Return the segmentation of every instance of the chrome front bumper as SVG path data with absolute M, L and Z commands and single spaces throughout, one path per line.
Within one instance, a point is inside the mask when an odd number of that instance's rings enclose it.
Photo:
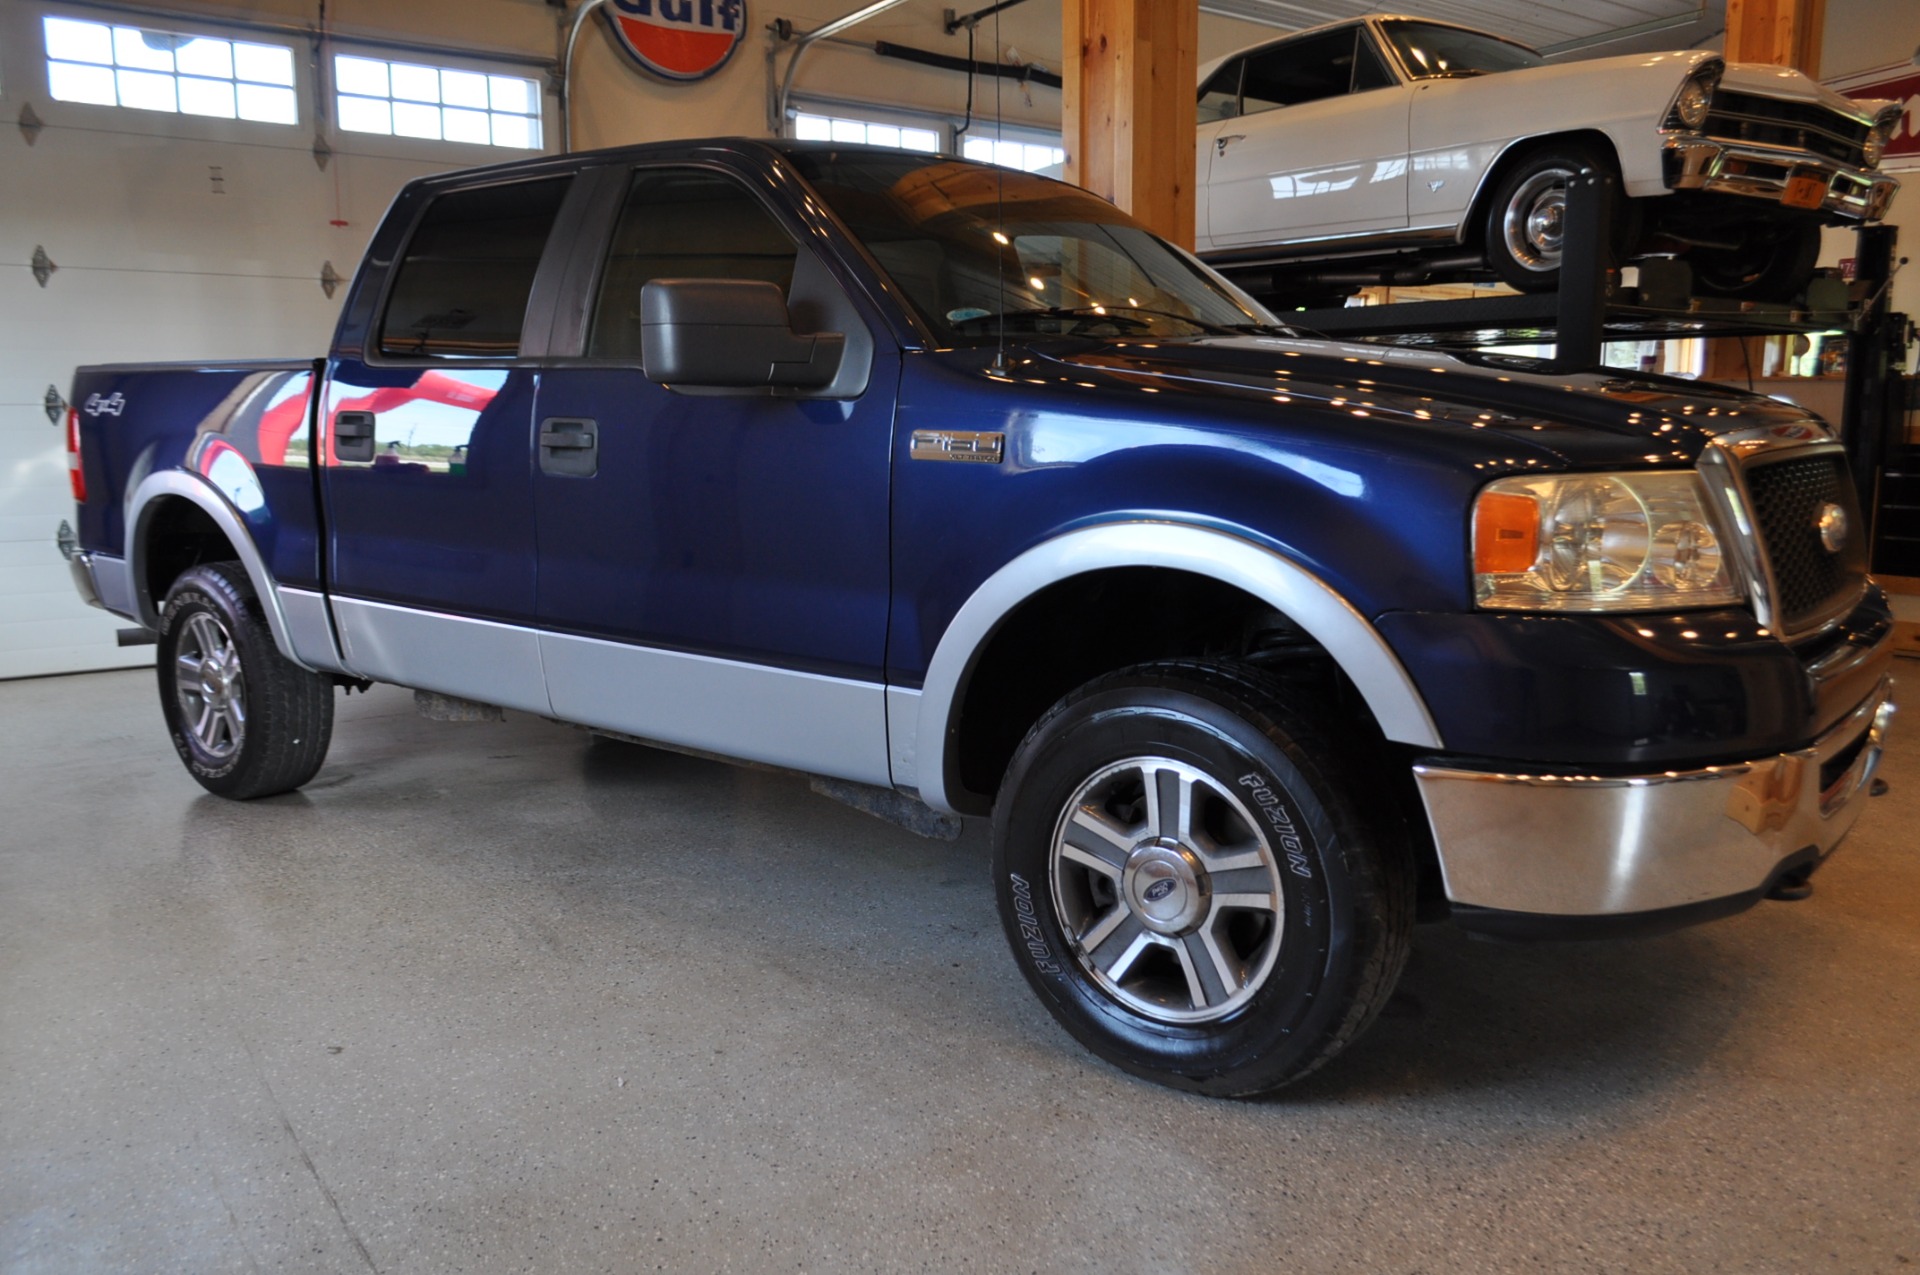
M 1563 918 L 1624 917 L 1759 895 L 1789 858 L 1823 859 L 1849 831 L 1862 812 L 1893 710 L 1891 678 L 1885 678 L 1870 696 L 1808 749 L 1736 764 L 1631 777 L 1499 773 L 1420 765 L 1414 771 L 1432 829 L 1448 899 L 1458 907 Z
M 1703 190 L 1759 198 L 1779 204 L 1792 176 L 1818 177 L 1826 185 L 1823 205 L 1815 211 L 1856 220 L 1878 220 L 1885 216 L 1900 182 L 1890 176 L 1844 165 L 1802 151 L 1692 137 L 1675 137 L 1664 143 L 1664 181 L 1670 190 Z

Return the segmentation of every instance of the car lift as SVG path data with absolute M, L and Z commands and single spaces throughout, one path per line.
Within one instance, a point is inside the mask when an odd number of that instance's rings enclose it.
M 1285 269 L 1217 265 L 1222 274 L 1263 302 L 1272 302 L 1286 323 L 1316 335 L 1442 348 L 1471 348 L 1507 344 L 1556 344 L 1549 368 L 1564 372 L 1599 370 L 1605 341 L 1732 337 L 1845 330 L 1848 334 L 1844 407 L 1838 426 L 1872 526 L 1876 572 L 1920 578 L 1920 449 L 1905 445 L 1906 383 L 1901 374 L 1912 325 L 1888 306 L 1897 230 L 1883 225 L 1860 227 L 1854 288 L 1864 299 L 1850 306 L 1847 285 L 1838 280 L 1816 279 L 1802 307 L 1691 296 L 1691 269 L 1682 261 L 1656 257 L 1640 262 L 1632 285 L 1607 260 L 1607 210 L 1615 206 L 1613 175 L 1587 169 L 1569 182 L 1560 288 L 1553 292 L 1303 310 L 1286 308 Z

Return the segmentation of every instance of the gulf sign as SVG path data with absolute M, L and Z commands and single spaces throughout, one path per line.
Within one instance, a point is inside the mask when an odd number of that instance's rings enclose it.
M 668 79 L 692 82 L 710 76 L 726 63 L 743 38 L 746 28 L 746 0 L 611 0 L 604 8 L 618 43 L 643 69 Z

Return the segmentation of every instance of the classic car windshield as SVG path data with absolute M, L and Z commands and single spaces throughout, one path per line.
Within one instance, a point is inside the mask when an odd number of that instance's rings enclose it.
M 949 345 L 992 342 L 1001 330 L 1020 335 L 1144 335 L 1179 337 L 1277 324 L 1270 314 L 1192 259 L 1134 223 L 1106 201 L 1057 181 L 971 162 L 852 147 L 788 152 L 793 163 L 884 268 L 937 337 Z
M 1394 20 L 1381 23 L 1409 73 L 1416 79 L 1468 77 L 1543 65 L 1542 57 L 1528 48 L 1495 37 L 1455 27 L 1419 22 Z

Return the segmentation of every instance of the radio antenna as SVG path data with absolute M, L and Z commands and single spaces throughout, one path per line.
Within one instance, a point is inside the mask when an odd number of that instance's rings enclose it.
M 1003 59 L 999 13 L 997 8 L 993 15 L 995 26 L 994 37 L 996 72 L 994 79 L 995 140 L 992 161 L 996 169 L 996 229 L 995 233 L 998 292 L 997 319 L 997 346 L 993 370 L 1003 374 L 1007 371 L 1005 351 L 1007 295 L 1005 277 L 1006 253 L 1013 251 L 1010 239 L 1004 232 L 1004 167 L 1000 162 L 1003 133 L 1002 102 L 1002 84 L 1004 77 L 998 71 Z

